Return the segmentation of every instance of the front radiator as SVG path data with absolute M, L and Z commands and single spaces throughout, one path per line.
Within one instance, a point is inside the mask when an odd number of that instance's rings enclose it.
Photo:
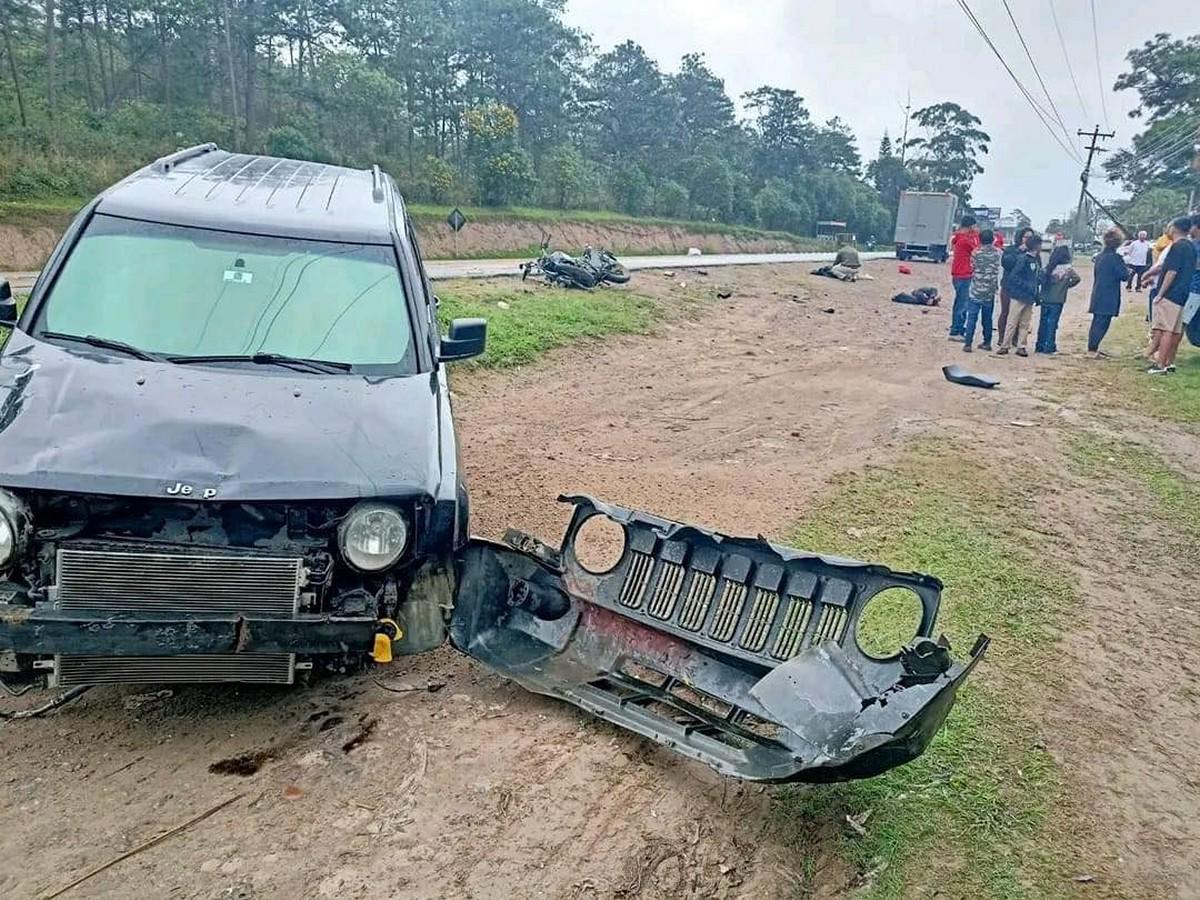
M 61 548 L 57 555 L 57 584 L 52 596 L 57 609 L 103 615 L 235 616 L 240 615 L 291 617 L 297 613 L 303 574 L 301 559 L 245 555 L 203 555 L 99 549 Z M 55 659 L 55 680 L 59 685 L 235 682 L 289 684 L 294 680 L 295 659 L 293 654 L 241 653 L 143 657 L 57 655 Z
M 64 610 L 85 610 L 94 612 L 189 613 L 212 615 L 246 614 L 289 617 L 296 614 L 301 581 L 301 559 L 243 555 L 201 555 L 82 549 L 59 549 L 57 556 L 56 606 Z

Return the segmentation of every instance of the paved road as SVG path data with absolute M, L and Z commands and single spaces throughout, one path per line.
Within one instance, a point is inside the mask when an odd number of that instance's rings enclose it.
M 832 261 L 833 253 L 809 252 L 803 253 L 727 254 L 696 256 L 661 256 L 623 257 L 622 261 L 631 270 L 690 268 L 712 268 L 726 266 L 789 263 L 812 263 Z M 426 263 L 430 277 L 435 280 L 462 278 L 482 278 L 518 275 L 520 259 L 491 259 L 487 260 L 437 260 Z M 0 278 L 7 279 L 15 291 L 26 291 L 30 289 L 38 273 L 34 271 L 0 273 Z M 892 252 L 870 252 L 860 254 L 864 260 L 890 257 Z

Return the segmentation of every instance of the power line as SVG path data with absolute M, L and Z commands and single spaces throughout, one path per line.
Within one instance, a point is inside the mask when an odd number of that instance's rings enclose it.
M 1060 128 L 1069 139 L 1070 135 L 1039 70 L 1038 66 L 1034 60 L 1009 4 L 1008 0 L 1002 0 L 1004 7 L 1017 35 L 1021 45 L 1039 83 Z
M 1200 126 L 1200 122 L 1184 122 L 1175 123 L 1164 128 L 1156 135 L 1141 146 L 1136 146 L 1132 154 L 1135 159 L 1154 154 L 1162 147 L 1175 142 L 1182 136 L 1192 136 Z
M 1065 144 L 1049 121 L 1049 115 L 1037 102 L 1024 86 L 989 36 L 982 24 L 964 0 L 955 0 L 964 13 L 1004 68 L 1050 134 L 1063 151 L 1076 162 L 1082 162 L 1082 158 L 1072 145 Z
M 1106 106 L 1104 82 L 1102 73 L 1101 58 L 1098 34 L 1096 6 L 1095 0 L 1090 1 L 1096 68 L 1102 112 L 1106 127 L 1111 129 Z
M 1078 101 L 1085 118 L 1091 118 L 1084 100 L 1076 78 L 1058 18 L 1054 0 L 1048 0 L 1054 25 L 1063 54 L 1064 60 Z

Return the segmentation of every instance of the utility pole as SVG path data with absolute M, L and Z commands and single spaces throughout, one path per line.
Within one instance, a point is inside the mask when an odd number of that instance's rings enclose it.
M 907 142 L 907 137 L 910 119 L 911 103 L 911 89 L 909 89 L 905 109 L 905 118 L 901 144 L 901 152 L 900 157 L 901 167 L 903 168 L 906 162 Z
M 1101 132 L 1098 123 L 1092 132 L 1077 131 L 1077 134 L 1082 137 L 1087 137 L 1092 139 L 1088 148 L 1088 156 L 1081 177 L 1081 191 L 1073 229 L 1070 239 L 1073 245 L 1081 225 L 1084 208 L 1084 203 L 1087 196 L 1091 168 L 1094 156 L 1098 152 L 1109 152 L 1098 146 L 1097 141 L 1102 138 L 1110 139 L 1116 136 L 1114 132 Z

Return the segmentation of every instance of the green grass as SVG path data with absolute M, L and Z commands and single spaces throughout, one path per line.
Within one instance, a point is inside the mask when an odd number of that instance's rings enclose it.
M 13 225 L 25 227 L 47 227 L 64 229 L 72 217 L 83 205 L 85 201 L 77 198 L 63 198 L 34 201 L 0 201 L 0 225 Z
M 1073 470 L 1085 477 L 1105 483 L 1120 478 L 1132 481 L 1151 502 L 1148 509 L 1138 505 L 1126 509 L 1132 517 L 1148 515 L 1168 525 L 1183 538 L 1194 543 L 1200 540 L 1200 487 L 1172 468 L 1152 449 L 1132 441 L 1107 439 L 1095 434 L 1087 434 L 1074 437 L 1068 446 Z
M 501 285 L 473 282 L 452 282 L 439 287 L 440 315 L 444 328 L 453 318 L 480 317 L 488 319 L 488 344 L 486 353 L 472 364 L 488 368 L 506 368 L 530 363 L 551 349 L 582 340 L 599 338 L 612 334 L 639 334 L 649 332 L 663 317 L 663 308 L 651 298 L 626 290 L 597 290 L 589 292 L 548 288 L 540 285 Z
M 1108 399 L 1123 407 L 1140 411 L 1158 418 L 1195 426 L 1200 424 L 1200 351 L 1190 345 L 1185 337 L 1181 343 L 1176 363 L 1178 370 L 1174 376 L 1150 376 L 1145 373 L 1150 364 L 1137 355 L 1147 347 L 1147 326 L 1143 319 L 1143 295 L 1135 295 L 1133 306 L 1117 319 L 1104 344 L 1104 349 L 1118 358 L 1102 363 L 1096 363 L 1088 372 L 1088 381 L 1103 385 Z
M 836 833 L 841 850 L 863 879 L 863 897 L 882 898 L 941 896 L 984 898 L 1044 898 L 1068 894 L 1069 842 L 1055 842 L 1056 808 L 1064 802 L 1061 772 L 1040 744 L 1037 711 L 1027 702 L 1031 673 L 1047 670 L 1058 628 L 1079 601 L 1073 583 L 1034 553 L 1023 527 L 1028 500 L 1012 491 L 996 492 L 996 472 L 945 444 L 919 444 L 893 468 L 873 470 L 841 480 L 834 492 L 800 523 L 792 539 L 796 545 L 883 562 L 897 569 L 931 572 L 946 583 L 939 626 L 951 639 L 959 655 L 965 654 L 980 631 L 994 639 L 986 659 L 964 686 L 945 726 L 924 756 L 879 778 L 836 787 L 786 789 L 777 795 L 774 822 L 803 854 L 815 833 Z M 864 838 L 845 826 L 845 816 L 870 813 Z

